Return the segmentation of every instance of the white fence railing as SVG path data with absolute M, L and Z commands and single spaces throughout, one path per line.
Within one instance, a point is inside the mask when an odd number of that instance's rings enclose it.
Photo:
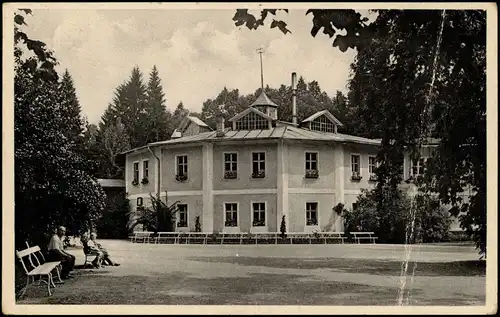
M 217 233 L 207 232 L 159 232 L 155 234 L 154 232 L 136 232 L 129 237 L 131 242 L 136 243 L 174 244 L 319 244 L 344 243 L 347 238 L 343 232 L 319 232 L 315 233 L 293 232 L 286 233 L 282 238 L 281 232 L 257 233 L 231 233 L 221 232 Z

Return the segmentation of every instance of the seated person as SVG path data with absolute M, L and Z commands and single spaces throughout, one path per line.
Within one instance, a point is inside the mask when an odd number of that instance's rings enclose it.
M 100 268 L 104 257 L 102 252 L 99 249 L 89 238 L 89 234 L 88 233 L 84 233 L 81 238 L 81 241 L 84 248 L 83 252 L 87 255 L 96 255 L 96 257 L 92 262 L 93 266 L 96 268 Z
M 96 240 L 96 233 L 94 232 L 93 231 L 90 235 L 90 240 L 96 248 L 98 248 L 103 254 L 103 264 L 106 265 L 115 266 L 119 266 L 120 264 L 115 262 L 115 263 L 110 259 L 109 254 L 106 249 L 103 248 L 101 244 L 99 244 Z
M 61 261 L 62 269 L 61 278 L 66 279 L 74 277 L 69 273 L 73 270 L 75 263 L 75 256 L 71 254 L 64 251 L 63 240 L 66 230 L 64 226 L 58 226 L 56 233 L 52 237 L 49 243 L 48 248 L 48 255 L 47 257 L 49 261 Z

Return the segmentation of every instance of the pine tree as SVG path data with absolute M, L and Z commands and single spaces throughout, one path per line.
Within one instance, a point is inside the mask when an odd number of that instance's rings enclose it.
M 104 130 L 107 126 L 115 124 L 118 117 L 124 125 L 128 136 L 130 137 L 130 143 L 133 148 L 142 146 L 148 143 L 146 102 L 147 98 L 146 91 L 146 87 L 143 82 L 143 77 L 141 72 L 138 67 L 134 67 L 131 75 L 128 81 L 116 88 L 115 95 L 111 104 L 110 104 L 101 118 L 100 131 Z
M 64 126 L 61 131 L 68 137 L 68 140 L 77 146 L 79 151 L 82 151 L 83 133 L 83 121 L 80 115 L 81 113 L 81 108 L 76 93 L 73 80 L 67 69 L 66 69 L 63 75 L 59 86 L 59 90 L 62 95 L 61 113 L 65 119 L 64 122 Z
M 165 103 L 166 101 L 158 71 L 155 65 L 151 71 L 146 93 L 147 97 L 146 109 L 148 142 L 155 142 L 168 139 L 170 135 L 168 135 L 169 127 L 169 122 L 171 115 L 171 113 L 167 111 Z
M 182 120 L 190 113 L 188 109 L 184 108 L 183 102 L 181 101 L 177 106 L 173 114 L 170 125 L 172 130 L 171 129 L 170 136 L 174 129 L 178 128 Z

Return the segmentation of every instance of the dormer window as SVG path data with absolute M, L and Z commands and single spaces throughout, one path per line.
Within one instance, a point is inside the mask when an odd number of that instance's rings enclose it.
M 317 118 L 311 122 L 311 130 L 319 131 L 323 132 L 334 133 L 336 132 L 335 125 L 328 119 L 324 115 Z
M 236 124 L 236 130 L 249 130 L 268 129 L 269 127 L 269 120 L 261 116 L 254 112 L 249 112 L 248 114 L 244 116 L 240 119 L 235 122 Z
M 323 110 L 312 115 L 303 121 L 299 124 L 303 127 L 309 128 L 310 130 L 328 133 L 337 133 L 337 128 L 344 125 L 327 110 Z

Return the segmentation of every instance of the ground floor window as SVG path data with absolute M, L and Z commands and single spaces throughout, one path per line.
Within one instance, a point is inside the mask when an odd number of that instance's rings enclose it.
M 225 203 L 225 227 L 237 227 L 238 225 L 238 204 L 236 203 Z
M 309 226 L 318 225 L 318 203 L 316 202 L 309 202 L 307 203 L 306 204 L 306 225 Z
M 188 206 L 185 204 L 178 204 L 178 222 L 177 227 L 187 227 L 188 225 Z
M 252 209 L 253 219 L 252 223 L 254 227 L 258 227 L 267 225 L 266 224 L 266 215 L 265 217 L 266 212 L 265 207 L 265 203 L 263 202 L 259 202 L 255 203 L 252 203 Z

